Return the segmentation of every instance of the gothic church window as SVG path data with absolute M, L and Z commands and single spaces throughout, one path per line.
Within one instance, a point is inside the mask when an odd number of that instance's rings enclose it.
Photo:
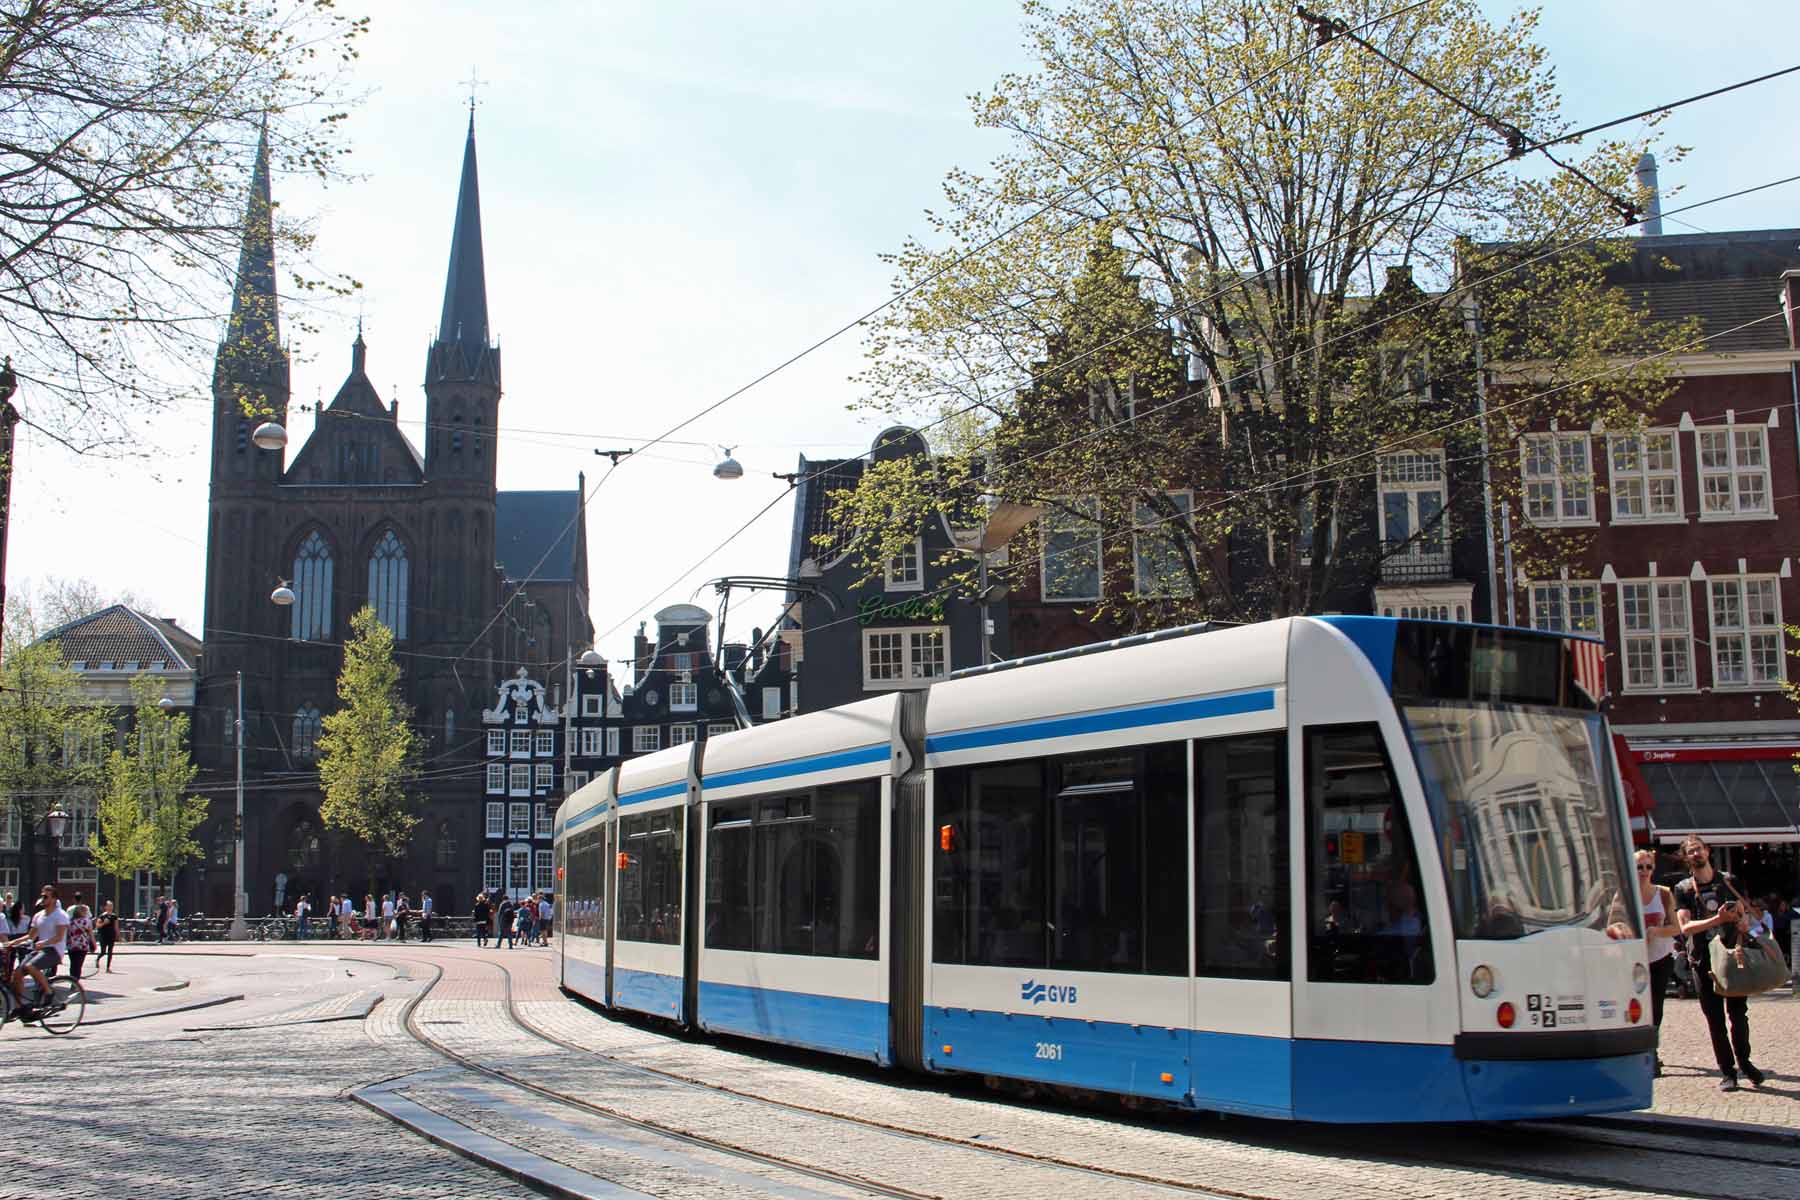
M 407 636 L 408 560 L 405 548 L 391 528 L 383 536 L 374 548 L 369 561 L 369 603 L 374 608 L 377 618 L 393 633 L 396 640 L 404 640 Z
M 297 597 L 291 608 L 291 636 L 297 639 L 312 640 L 328 639 L 331 635 L 331 607 L 333 572 L 333 561 L 330 548 L 316 529 L 302 543 L 294 559 L 292 589 Z
M 293 723 L 292 739 L 295 757 L 303 759 L 314 759 L 317 754 L 317 743 L 321 728 L 321 714 L 317 708 L 309 704 L 303 706 L 296 712 Z

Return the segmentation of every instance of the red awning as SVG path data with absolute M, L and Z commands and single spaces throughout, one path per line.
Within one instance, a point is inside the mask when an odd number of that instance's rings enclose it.
M 1613 741 L 1622 781 L 1624 785 L 1628 815 L 1634 819 L 1646 817 L 1654 806 L 1653 795 L 1639 767 L 1638 755 L 1629 745 L 1623 735 L 1614 733 Z

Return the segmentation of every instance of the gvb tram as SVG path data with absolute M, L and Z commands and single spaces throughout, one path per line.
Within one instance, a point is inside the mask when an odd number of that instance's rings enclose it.
M 950 680 L 635 758 L 578 791 L 557 818 L 562 984 L 590 1001 L 702 1030 L 807 1047 L 905 1068 L 1268 1117 L 1344 1122 L 1495 1120 L 1627 1110 L 1650 1104 L 1654 1031 L 1621 787 L 1599 705 L 1594 643 L 1525 630 L 1365 617 L 1324 617 L 1186 630 L 975 670 Z

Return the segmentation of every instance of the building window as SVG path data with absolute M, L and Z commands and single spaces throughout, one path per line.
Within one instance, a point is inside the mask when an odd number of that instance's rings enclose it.
M 506 789 L 507 778 L 505 765 L 500 763 L 489 763 L 486 770 L 486 791 L 490 794 L 503 794 Z
M 686 682 L 674 682 L 669 685 L 669 699 L 671 711 L 695 711 L 697 707 L 697 685 Z
M 321 640 L 330 638 L 333 577 L 333 560 L 329 546 L 318 531 L 314 530 L 302 542 L 294 558 L 291 588 L 295 594 L 295 601 L 291 607 L 290 629 L 292 638 L 304 640 Z
M 1041 594 L 1044 601 L 1079 601 L 1100 599 L 1102 594 L 1102 547 L 1097 501 L 1091 497 L 1071 501 L 1046 513 L 1041 522 Z
M 924 584 L 922 565 L 922 539 L 915 539 L 912 543 L 884 564 L 883 586 L 885 591 L 921 591 Z
M 511 837 L 529 837 L 531 832 L 531 804 L 515 802 L 508 806 L 509 823 L 508 828 Z
M 318 740 L 322 726 L 321 712 L 314 706 L 306 705 L 297 711 L 293 720 L 292 733 L 294 753 L 297 758 L 309 760 L 316 758 Z
M 670 727 L 669 746 L 675 746 L 689 743 L 696 740 L 696 726 L 692 724 L 675 724 Z
M 737 731 L 737 726 L 733 723 L 708 723 L 707 732 L 709 738 Z
M 1619 607 L 1626 691 L 1686 690 L 1693 686 L 1692 651 L 1692 627 L 1689 608 L 1689 585 L 1686 580 L 1649 580 L 1621 581 L 1619 585 Z
M 588 772 L 571 770 L 566 774 L 565 785 L 565 792 L 571 795 L 578 791 L 590 781 Z
M 553 811 L 548 803 L 539 803 L 534 806 L 534 835 L 538 838 L 548 838 L 553 836 Z
M 782 709 L 782 690 L 778 687 L 763 687 L 762 692 L 762 715 L 765 720 L 774 720 L 780 718 Z
M 502 888 L 504 882 L 503 873 L 503 852 L 499 849 L 487 849 L 483 855 L 483 890 L 491 896 Z
M 606 729 L 605 752 L 608 757 L 616 758 L 620 756 L 621 750 L 621 732 L 619 728 L 614 727 Z
M 369 602 L 379 620 L 392 632 L 395 640 L 406 640 L 409 578 L 407 552 L 394 531 L 390 528 L 375 546 L 369 561 Z
M 1615 523 L 1662 521 L 1686 521 L 1682 506 L 1679 461 L 1679 440 L 1676 430 L 1649 430 L 1639 434 L 1609 434 L 1608 439 L 1611 477 L 1612 519 Z
M 497 801 L 486 802 L 485 819 L 485 837 L 499 837 L 504 836 L 505 828 L 505 804 Z
M 694 667 L 694 656 L 692 652 L 678 652 L 671 655 L 672 670 L 678 673 L 690 672 Z
M 601 703 L 603 698 L 597 694 L 591 694 L 582 696 L 581 715 L 585 717 L 597 717 L 602 715 Z
M 1444 453 L 1441 449 L 1382 455 L 1379 461 L 1381 538 L 1390 560 L 1437 563 L 1447 560 L 1449 540 L 1445 511 Z
M 538 757 L 552 757 L 555 753 L 555 739 L 554 732 L 550 730 L 540 730 L 535 733 L 534 742 L 534 754 Z
M 531 766 L 527 764 L 515 764 L 510 766 L 509 785 L 509 794 L 516 795 L 525 795 L 530 793 L 531 787 Z
M 945 627 L 867 629 L 863 635 L 864 687 L 870 689 L 886 689 L 910 687 L 944 677 L 948 673 L 949 651 L 949 632 Z
M 449 822 L 441 822 L 438 827 L 435 849 L 435 863 L 441 870 L 454 867 L 457 861 L 457 844 Z
M 1602 633 L 1599 584 L 1592 581 L 1560 581 L 1545 583 L 1532 583 L 1529 588 L 1530 617 L 1532 628 L 1558 632 Z
M 1521 449 L 1525 507 L 1527 519 L 1538 525 L 1584 524 L 1593 522 L 1593 483 L 1589 435 L 1558 432 L 1526 435 Z
M 585 728 L 580 731 L 580 754 L 584 757 L 596 757 L 602 755 L 602 730 L 597 728 Z
M 535 765 L 535 789 L 541 793 L 554 789 L 554 765 L 546 763 L 540 763 Z
M 527 730 L 513 730 L 510 734 L 510 757 L 529 757 L 531 753 L 531 732 Z
M 661 746 L 660 737 L 660 726 L 638 726 L 633 728 L 633 752 L 638 753 L 658 750 Z
M 1728 425 L 1720 429 L 1702 429 L 1696 433 L 1699 451 L 1701 494 L 1701 520 L 1768 515 L 1770 511 L 1769 480 L 1766 446 L 1766 428 L 1759 426 Z
M 487 731 L 487 754 L 491 756 L 504 756 L 507 751 L 507 735 L 505 730 L 492 729 Z
M 554 851 L 541 849 L 535 852 L 534 890 L 547 893 L 554 891 Z
M 1186 491 L 1166 492 L 1166 498 L 1180 514 L 1174 521 L 1156 506 L 1140 500 L 1136 503 L 1133 542 L 1136 590 L 1140 595 L 1161 598 L 1193 596 L 1193 580 L 1181 548 L 1184 542 L 1191 545 L 1192 494 Z
M 1721 688 L 1778 689 L 1785 680 L 1778 579 L 1774 575 L 1717 578 L 1710 581 L 1714 686 Z
M 8 799 L 4 806 L 4 814 L 0 818 L 0 850 L 18 850 L 20 846 L 20 816 L 16 805 Z

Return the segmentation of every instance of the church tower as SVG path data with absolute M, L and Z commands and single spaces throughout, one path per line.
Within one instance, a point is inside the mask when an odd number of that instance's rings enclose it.
M 468 483 L 467 494 L 484 493 L 491 500 L 495 489 L 495 432 L 501 388 L 500 348 L 490 345 L 473 115 L 471 111 L 463 162 L 439 332 L 428 350 L 424 387 L 426 394 L 426 478 L 438 484 Z

